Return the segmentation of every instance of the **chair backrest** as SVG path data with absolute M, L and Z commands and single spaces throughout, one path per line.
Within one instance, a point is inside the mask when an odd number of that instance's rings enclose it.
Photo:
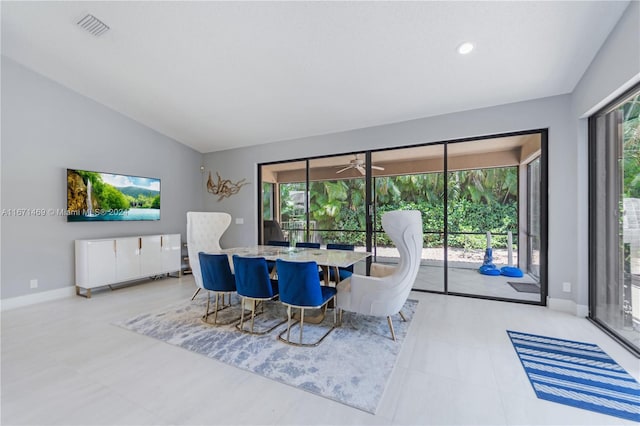
M 291 244 L 287 241 L 273 240 L 269 240 L 267 244 L 267 245 L 272 246 L 289 247 L 290 245 Z
M 351 244 L 335 243 L 328 243 L 326 247 L 329 250 L 348 250 L 353 251 L 355 250 L 355 246 Z M 340 269 L 352 272 L 354 271 L 354 267 L 352 264 L 351 266 L 344 268 L 340 268 Z
M 236 291 L 235 278 L 231 272 L 228 256 L 225 254 L 208 254 L 201 252 L 199 254 L 199 261 L 202 273 L 203 287 L 208 290 L 214 291 L 229 292 Z
M 355 247 L 355 246 L 351 244 L 333 243 L 328 243 L 327 245 L 327 249 L 347 250 L 349 250 L 354 251 Z
M 274 220 L 263 220 L 263 241 L 278 240 L 285 240 L 284 236 L 280 226 L 278 222 Z
M 205 253 L 219 251 L 221 248 L 219 242 L 222 235 L 230 225 L 231 221 L 231 214 L 220 212 L 187 212 L 187 247 L 190 264 L 196 285 L 201 288 L 203 288 L 202 274 L 198 255 L 201 251 Z
M 270 298 L 276 295 L 278 291 L 274 291 L 269 274 L 266 260 L 262 257 L 242 257 L 234 254 L 233 259 L 237 292 L 241 296 L 257 298 Z
M 276 266 L 278 273 L 279 299 L 284 303 L 297 306 L 319 306 L 324 303 L 318 273 L 318 266 L 315 261 L 303 262 L 295 262 L 278 259 L 276 262 Z
M 296 242 L 296 247 L 301 248 L 308 248 L 319 249 L 320 247 L 320 243 L 310 242 Z
M 423 244 L 422 221 L 421 213 L 416 210 L 408 210 L 402 211 L 398 210 L 385 213 L 382 218 L 382 226 L 385 232 L 392 240 L 399 252 L 400 256 L 400 261 L 394 273 L 383 279 L 395 283 L 393 294 L 395 295 L 390 295 L 388 301 L 392 306 L 390 310 L 394 312 L 398 312 L 404 304 L 414 284 L 420 265 Z

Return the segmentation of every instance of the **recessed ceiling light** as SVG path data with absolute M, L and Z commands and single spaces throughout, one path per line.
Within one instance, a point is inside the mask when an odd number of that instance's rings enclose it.
M 465 42 L 458 46 L 457 50 L 459 54 L 465 55 L 469 53 L 473 50 L 474 46 L 472 43 L 468 42 Z

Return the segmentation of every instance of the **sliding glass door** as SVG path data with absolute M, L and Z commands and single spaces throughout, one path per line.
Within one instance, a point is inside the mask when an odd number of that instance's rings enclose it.
M 423 246 L 421 266 L 414 288 L 420 290 L 445 292 L 444 243 L 445 228 L 444 224 L 445 188 L 444 165 L 444 144 L 415 147 L 382 151 L 372 153 L 372 171 L 374 183 L 374 199 L 373 254 L 376 262 L 391 263 L 398 262 L 399 253 L 382 229 L 381 218 L 385 212 L 398 209 L 413 209 L 421 211 L 423 222 Z
M 640 86 L 612 106 L 598 113 L 590 119 L 590 297 L 590 317 L 633 351 L 640 355 L 640 118 Z
M 303 241 L 325 244 L 341 243 L 354 245 L 356 250 L 370 251 L 374 262 L 394 264 L 399 261 L 398 252 L 383 230 L 381 220 L 385 212 L 395 210 L 418 210 L 422 213 L 423 225 L 421 265 L 413 290 L 455 294 L 544 304 L 545 256 L 544 243 L 546 235 L 545 214 L 544 153 L 546 149 L 546 131 L 542 130 L 455 141 L 449 141 L 406 147 L 328 156 L 260 165 L 262 189 L 259 204 L 263 210 L 260 216 L 261 244 L 271 239 L 269 229 L 276 225 L 282 230 L 278 237 L 292 244 Z M 486 263 L 493 267 L 492 274 L 481 273 Z M 506 274 L 510 267 L 522 275 L 516 276 Z M 492 256 L 487 259 L 488 248 L 492 249 Z
M 528 239 L 527 252 L 527 273 L 536 278 L 540 279 L 540 241 L 541 217 L 540 213 L 541 209 L 541 198 L 540 189 L 541 185 L 540 156 L 527 165 L 527 217 L 526 238 Z
M 526 269 L 530 242 L 525 237 L 526 221 L 521 219 L 528 209 L 535 210 L 535 216 L 540 217 L 540 203 L 533 200 L 526 188 L 531 185 L 540 194 L 540 180 L 529 180 L 526 172 L 534 158 L 539 158 L 542 150 L 542 132 L 521 135 L 457 142 L 447 144 L 447 288 L 450 293 L 509 300 L 520 300 L 543 303 L 539 274 L 533 275 Z

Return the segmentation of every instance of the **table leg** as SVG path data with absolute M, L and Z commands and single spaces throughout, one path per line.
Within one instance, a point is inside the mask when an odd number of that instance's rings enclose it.
M 330 282 L 330 278 L 329 267 L 326 265 L 322 265 L 320 266 L 323 272 L 324 278 L 324 283 L 327 287 L 328 286 Z

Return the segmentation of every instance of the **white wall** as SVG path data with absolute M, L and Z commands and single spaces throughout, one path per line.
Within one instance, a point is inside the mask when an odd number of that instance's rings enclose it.
M 252 182 L 236 195 L 218 202 L 216 197 L 205 193 L 205 210 L 229 212 L 234 218 L 241 217 L 246 220 L 243 225 L 236 225 L 234 221 L 220 242 L 225 246 L 255 244 L 257 240 L 257 167 L 258 163 L 370 149 L 384 148 L 533 129 L 549 128 L 549 181 L 561 183 L 549 185 L 549 295 L 553 298 L 571 298 L 572 294 L 562 293 L 561 288 L 562 281 L 577 283 L 577 262 L 575 248 L 577 230 L 574 217 L 566 212 L 575 212 L 577 208 L 576 181 L 576 143 L 570 117 L 570 96 L 558 96 L 549 98 L 439 116 L 399 123 L 295 140 L 272 143 L 254 147 L 205 154 L 205 168 L 232 180 L 247 177 Z
M 152 222 L 67 223 L 65 217 L 1 217 L 2 246 L 0 298 L 5 299 L 65 288 L 74 285 L 74 239 L 160 233 L 181 233 L 184 241 L 186 230 L 186 211 L 202 209 L 201 154 L 126 117 L 70 90 L 2 56 L 1 61 L 1 116 L 2 164 L 1 176 L 2 208 L 66 209 L 66 167 L 161 178 L 161 220 Z M 39 279 L 39 289 L 30 289 L 30 279 Z

